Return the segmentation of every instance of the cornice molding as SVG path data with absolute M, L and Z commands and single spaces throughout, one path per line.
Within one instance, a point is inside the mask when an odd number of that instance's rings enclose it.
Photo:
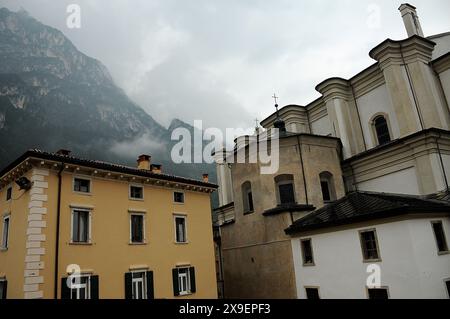
M 447 54 L 431 62 L 434 69 L 438 74 L 446 71 L 450 69 L 450 53 L 447 53 Z
M 396 41 L 388 39 L 383 42 L 370 51 L 369 56 L 379 62 L 380 68 L 383 70 L 392 65 L 401 65 L 405 63 L 408 64 L 419 61 L 425 63 L 429 63 L 432 58 L 432 54 L 436 43 L 420 36 L 415 35 L 405 40 Z
M 331 100 L 337 98 L 347 100 L 351 97 L 350 82 L 342 78 L 335 77 L 326 80 L 322 82 L 316 86 L 316 90 L 323 95 L 323 98 L 326 103 Z

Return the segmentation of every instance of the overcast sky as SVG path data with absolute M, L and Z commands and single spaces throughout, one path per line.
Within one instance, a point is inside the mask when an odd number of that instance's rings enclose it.
M 280 104 L 307 104 L 319 95 L 313 88 L 322 80 L 334 76 L 348 78 L 375 62 L 368 57 L 369 50 L 387 38 L 398 39 L 407 37 L 398 9 L 402 1 L 384 0 L 317 0 L 311 1 L 297 0 L 90 0 L 0 0 L 0 6 L 16 10 L 22 7 L 39 20 L 64 32 L 81 51 L 102 61 L 109 69 L 117 84 L 125 90 L 130 97 L 165 126 L 175 117 L 190 122 L 196 119 L 203 119 L 206 126 L 223 127 L 253 127 L 255 118 L 262 120 L 274 111 L 272 95 L 275 91 L 280 97 Z M 414 0 L 425 34 L 430 35 L 450 31 L 450 0 Z M 78 3 L 81 8 L 81 29 L 70 29 L 66 26 L 67 4 Z

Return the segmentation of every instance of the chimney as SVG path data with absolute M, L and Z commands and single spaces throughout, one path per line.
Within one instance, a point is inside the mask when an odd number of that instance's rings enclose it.
M 138 164 L 137 168 L 143 170 L 150 170 L 151 168 L 151 156 L 143 154 L 138 157 L 137 164 Z
M 202 177 L 204 183 L 209 183 L 209 175 L 207 174 L 203 174 Z
M 61 149 L 57 151 L 56 154 L 65 156 L 69 156 L 71 153 L 71 151 L 69 150 L 63 149 Z
M 152 163 L 151 168 L 152 173 L 157 174 L 161 174 L 162 172 L 162 165 L 159 165 L 153 164 Z
M 412 35 L 417 35 L 424 38 L 424 34 L 417 14 L 416 7 L 413 6 L 407 3 L 402 5 L 398 8 L 401 13 L 404 23 L 408 36 L 409 37 L 414 36 Z

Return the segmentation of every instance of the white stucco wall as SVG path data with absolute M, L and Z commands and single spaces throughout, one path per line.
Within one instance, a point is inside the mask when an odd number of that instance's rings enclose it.
M 374 116 L 379 113 L 383 113 L 388 115 L 390 127 L 391 127 L 392 134 L 391 138 L 396 139 L 400 136 L 400 132 L 397 118 L 387 91 L 386 85 L 382 85 L 362 96 L 357 99 L 363 130 L 364 138 L 369 149 L 377 146 L 377 141 L 374 140 L 373 127 L 372 129 L 371 121 Z
M 389 193 L 405 194 L 414 195 L 422 195 L 420 191 L 415 168 L 413 167 L 399 171 L 373 179 L 358 183 L 357 186 L 360 191 L 380 192 Z
M 442 218 L 414 219 L 383 224 L 376 224 L 361 228 L 350 229 L 298 238 L 292 240 L 292 245 L 298 298 L 305 299 L 305 286 L 319 287 L 320 297 L 324 299 L 367 299 L 366 284 L 368 275 L 366 267 L 370 264 L 364 263 L 359 238 L 359 230 L 376 229 L 380 253 L 382 261 L 376 264 L 381 267 L 381 286 L 388 287 L 390 298 L 395 299 L 407 299 L 428 298 L 439 299 L 448 298 L 444 280 L 450 279 L 450 254 L 439 256 L 431 224 L 431 220 L 443 220 L 447 240 L 450 244 L 450 222 L 449 217 Z M 300 243 L 301 238 L 311 238 L 315 265 L 311 267 L 303 267 Z
M 317 120 L 311 122 L 311 126 L 312 134 L 326 136 L 332 134 L 332 125 L 330 121 L 328 115 Z

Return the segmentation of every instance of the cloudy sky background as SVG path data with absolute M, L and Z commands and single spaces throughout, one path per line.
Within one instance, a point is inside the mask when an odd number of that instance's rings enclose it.
M 174 117 L 191 123 L 196 119 L 203 119 L 205 127 L 254 127 L 255 118 L 262 120 L 274 111 L 271 95 L 276 91 L 282 105 L 295 104 L 305 105 L 319 96 L 314 87 L 324 79 L 334 76 L 349 78 L 374 62 L 368 55 L 369 50 L 387 38 L 400 39 L 407 37 L 397 8 L 403 1 L 381 0 L 341 0 L 337 1 L 325 0 L 304 1 L 296 0 L 100 0 L 0 0 L 0 5 L 17 11 L 21 6 L 39 20 L 64 32 L 81 51 L 102 61 L 109 69 L 117 84 L 125 90 L 131 98 L 145 109 L 166 127 Z M 450 31 L 450 0 L 414 0 L 425 34 L 430 35 Z M 66 7 L 73 2 L 81 6 L 81 29 L 68 29 Z

